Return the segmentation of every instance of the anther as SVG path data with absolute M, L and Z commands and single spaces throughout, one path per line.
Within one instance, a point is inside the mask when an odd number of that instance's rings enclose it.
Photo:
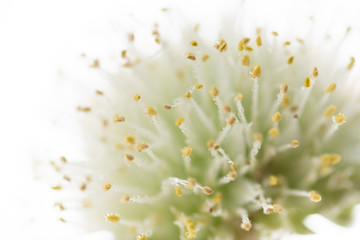
M 312 75 L 314 78 L 318 77 L 318 70 L 316 66 L 315 66 L 312 71 Z
M 290 143 L 291 148 L 298 148 L 300 146 L 300 142 L 297 140 L 292 140 Z
M 132 145 L 136 143 L 135 138 L 136 137 L 130 136 L 126 136 L 124 139 L 124 141 Z
M 104 93 L 103 92 L 99 90 L 95 90 L 95 93 L 98 95 L 103 95 Z
M 84 107 L 78 106 L 77 109 L 78 111 L 83 112 L 90 112 L 91 110 L 91 108 L 89 107 Z
M 352 69 L 355 63 L 355 58 L 353 57 L 350 58 L 350 63 L 348 64 L 347 69 L 350 70 Z
M 113 122 L 117 123 L 122 122 L 123 122 L 125 121 L 125 117 L 119 115 L 115 115 L 113 119 Z
M 156 110 L 152 107 L 151 106 L 147 106 L 145 110 L 146 110 L 146 114 L 150 117 L 156 116 L 157 114 Z
M 176 185 L 175 190 L 177 196 L 180 197 L 182 196 L 182 190 L 180 185 Z
M 343 124 L 346 120 L 346 116 L 343 114 L 342 113 L 338 113 L 333 119 L 333 121 L 339 125 Z
M 233 126 L 236 121 L 236 118 L 233 116 L 229 118 L 227 122 L 227 123 L 229 126 Z
M 220 39 L 218 44 L 215 44 L 214 46 L 218 51 L 222 52 L 226 50 L 227 48 L 227 43 L 224 39 Z
M 282 102 L 282 106 L 285 107 L 286 107 L 290 104 L 290 100 L 288 96 L 286 95 L 284 95 Z
M 173 106 L 166 104 L 164 104 L 161 106 L 165 109 L 170 110 L 172 107 Z
M 192 95 L 191 93 L 187 91 L 185 94 L 185 98 L 187 99 L 191 99 Z
M 188 59 L 192 60 L 192 61 L 196 60 L 196 57 L 194 53 L 188 53 L 184 55 L 186 56 L 185 57 Z
M 149 146 L 145 143 L 138 143 L 136 146 L 137 151 L 142 152 L 142 151 L 147 149 Z
M 178 118 L 175 123 L 178 127 L 179 126 L 185 121 L 185 118 Z
M 134 156 L 130 154 L 124 154 L 124 157 L 127 163 L 132 163 L 134 159 Z
M 186 147 L 182 149 L 182 155 L 186 157 L 187 157 L 191 156 L 192 152 L 192 148 L 190 147 Z
M 54 190 L 61 190 L 62 188 L 62 186 L 58 185 L 50 187 Z
M 245 66 L 249 66 L 250 64 L 250 59 L 248 55 L 244 55 L 241 60 L 242 65 Z
M 276 213 L 281 213 L 283 210 L 281 206 L 282 205 L 277 204 L 273 204 L 273 211 Z
M 293 63 L 294 57 L 295 56 L 292 56 L 288 58 L 287 63 L 288 65 L 289 63 L 289 65 Z
M 147 240 L 147 238 L 145 234 L 142 234 L 137 236 L 137 240 Z
M 206 186 L 202 188 L 202 192 L 207 195 L 209 195 L 213 194 L 214 191 L 210 188 L 210 187 Z
M 213 148 L 214 144 L 215 144 L 213 140 L 208 140 L 206 144 L 208 148 Z
M 262 46 L 262 40 L 260 35 L 258 35 L 256 39 L 256 43 L 258 47 Z
M 238 100 L 239 101 L 243 100 L 243 95 L 239 93 L 239 94 L 236 95 L 235 100 L 236 102 Z
M 332 115 L 335 111 L 336 110 L 336 106 L 333 105 L 328 108 L 327 109 L 324 113 L 324 117 L 328 118 L 328 117 L 332 116 Z
M 214 86 L 210 88 L 209 93 L 213 98 L 216 98 L 218 96 L 219 92 L 219 90 Z
M 284 94 L 287 93 L 288 89 L 288 87 L 287 83 L 282 83 L 281 88 L 280 86 L 281 92 L 282 93 Z
M 199 90 L 203 88 L 203 85 L 201 84 L 197 84 L 199 83 L 195 84 L 195 89 L 198 90 Z
M 278 177 L 277 177 L 273 175 L 272 174 L 269 178 L 269 185 L 271 186 L 275 186 L 279 185 L 279 181 Z
M 201 59 L 204 63 L 206 61 L 211 57 L 209 55 L 205 54 L 204 54 Z
M 133 99 L 137 102 L 141 99 L 141 96 L 139 94 L 135 94 Z
M 247 221 L 245 221 L 240 224 L 240 226 L 243 230 L 248 231 L 250 231 L 252 227 L 251 221 L 249 220 Z
M 276 128 L 271 128 L 268 133 L 272 138 L 276 138 L 278 136 L 279 132 L 280 131 Z
M 127 194 L 125 194 L 121 199 L 121 203 L 128 203 L 130 200 L 130 196 Z
M 327 87 L 326 89 L 326 93 L 330 93 L 335 91 L 336 87 L 336 83 L 330 83 Z
M 227 105 L 223 105 L 223 107 L 222 107 L 225 112 L 230 113 L 231 111 L 231 107 Z
M 102 187 L 104 191 L 108 191 L 111 189 L 112 185 L 109 183 L 105 183 L 107 184 L 103 185 L 103 187 Z
M 311 86 L 311 81 L 309 77 L 306 77 L 305 81 L 304 79 L 304 85 L 307 89 L 308 88 Z
M 272 117 L 272 121 L 275 122 L 280 122 L 278 121 L 282 120 L 282 114 L 280 112 L 276 112 Z
M 198 46 L 198 45 L 197 41 L 194 40 L 190 42 L 190 45 L 194 47 Z
M 309 194 L 309 197 L 311 201 L 316 202 L 320 202 L 321 200 L 321 196 L 317 193 L 315 191 L 311 191 Z
M 120 221 L 120 217 L 116 214 L 107 214 L 106 217 L 106 221 L 112 223 L 116 223 Z
M 252 74 L 252 78 L 260 78 L 261 74 L 261 67 L 259 65 L 255 65 L 253 68 Z

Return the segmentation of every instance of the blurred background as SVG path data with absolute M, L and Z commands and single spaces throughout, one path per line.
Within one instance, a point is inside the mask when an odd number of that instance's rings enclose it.
M 2 114 L 0 120 L 1 162 L 0 173 L 0 239 L 32 239 L 36 240 L 49 239 L 112 239 L 110 234 L 104 232 L 85 234 L 77 224 L 64 224 L 58 221 L 58 216 L 53 206 L 55 197 L 49 190 L 49 183 L 33 180 L 37 175 L 37 166 L 45 161 L 70 152 L 80 158 L 82 153 L 77 147 L 80 141 L 71 117 L 63 115 L 82 99 L 80 86 L 75 80 L 82 75 L 86 65 L 90 65 L 90 59 L 101 57 L 111 70 L 111 63 L 119 57 L 128 32 L 137 32 L 136 36 L 145 37 L 144 28 L 150 36 L 153 23 L 176 18 L 180 25 L 190 22 L 206 23 L 210 35 L 220 28 L 218 18 L 234 10 L 240 1 L 188 0 L 177 1 L 143 0 L 61 0 L 0 0 L 0 106 Z M 347 27 L 351 26 L 352 30 L 346 43 L 341 49 L 340 58 L 349 59 L 349 56 L 359 57 L 360 19 L 358 12 L 360 5 L 358 1 L 327 1 L 313 0 L 289 1 L 281 0 L 248 1 L 243 4 L 248 4 L 247 11 L 243 13 L 255 22 L 249 22 L 249 28 L 262 27 L 270 27 L 275 31 L 293 36 L 304 35 L 311 29 L 315 31 L 317 36 L 331 35 L 336 40 L 341 40 Z M 288 240 L 339 239 L 357 239 L 360 234 L 360 207 L 356 207 L 353 225 L 348 228 L 339 227 L 318 215 L 310 216 L 307 220 L 307 226 L 314 231 L 314 235 L 303 236 L 293 235 L 284 237 Z M 80 57 L 83 52 L 89 57 L 85 60 Z M 86 77 L 100 77 L 92 73 Z M 164 16 L 163 7 L 168 9 Z

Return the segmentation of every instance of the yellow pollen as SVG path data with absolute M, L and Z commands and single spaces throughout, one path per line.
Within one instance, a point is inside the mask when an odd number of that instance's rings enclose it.
M 283 210 L 281 206 L 282 205 L 276 204 L 274 204 L 273 207 L 274 212 L 277 213 L 281 213 Z
M 261 74 L 261 67 L 259 65 L 255 65 L 253 68 L 252 74 L 252 78 L 260 78 Z
M 245 66 L 250 66 L 250 59 L 248 55 L 244 55 L 241 60 L 242 65 Z
M 335 91 L 336 87 L 336 83 L 330 83 L 327 87 L 326 89 L 326 93 L 330 93 Z
M 243 95 L 239 93 L 239 94 L 236 95 L 235 100 L 235 101 L 239 100 L 239 101 L 243 100 Z
M 222 107 L 225 112 L 230 113 L 231 111 L 231 107 L 227 105 L 223 105 L 223 107 Z
M 309 197 L 311 201 L 316 202 L 320 202 L 321 200 L 321 196 L 317 193 L 315 191 L 311 191 L 310 194 L 310 195 Z
M 222 52 L 226 50 L 227 48 L 227 43 L 224 39 L 220 39 L 218 44 L 215 44 L 215 48 L 219 51 Z
M 298 148 L 300 145 L 299 141 L 297 140 L 292 140 L 290 143 L 291 148 Z
M 179 126 L 185 121 L 185 118 L 178 118 L 175 123 L 178 127 Z
M 67 163 L 67 161 L 66 157 L 62 156 L 61 155 L 60 160 L 62 163 Z
M 212 150 L 217 151 L 219 148 L 220 150 L 220 145 L 216 144 L 215 143 L 212 147 Z
M 237 173 L 235 172 L 229 172 L 227 175 L 228 178 L 232 180 L 235 180 L 237 176 Z
M 137 151 L 141 152 L 142 151 L 148 148 L 149 146 L 145 143 L 138 143 L 136 147 Z
M 99 90 L 95 90 L 95 93 L 98 95 L 103 95 L 104 93 L 103 92 Z
M 116 223 L 120 221 L 120 217 L 115 214 L 108 214 L 106 217 L 106 221 L 112 223 Z
M 192 221 L 190 222 L 186 225 L 187 230 L 190 231 L 195 231 L 195 225 Z
M 203 88 L 203 84 L 195 84 L 195 89 L 198 90 L 202 89 Z
M 135 145 L 135 137 L 131 136 L 127 136 L 124 138 L 125 142 L 126 142 L 133 145 L 134 143 Z
M 251 222 L 249 221 L 244 221 L 246 222 L 242 222 L 240 226 L 243 230 L 248 231 L 250 231 L 252 226 Z
M 210 57 L 209 55 L 205 54 L 203 55 L 201 60 L 204 62 L 208 60 Z
M 338 124 L 343 124 L 346 120 L 346 116 L 344 114 L 340 113 L 339 113 L 335 116 L 334 121 Z
M 121 199 L 121 203 L 128 203 L 130 200 L 130 196 L 127 194 L 125 194 Z
M 290 104 L 290 100 L 288 96 L 286 95 L 284 95 L 282 102 L 282 106 L 285 107 L 286 107 Z
M 293 63 L 294 57 L 295 56 L 292 56 L 288 58 L 287 63 L 288 65 L 289 63 L 289 65 Z
M 196 57 L 194 53 L 189 53 L 185 54 L 185 56 L 186 58 L 191 60 L 194 61 L 196 60 Z
M 164 107 L 162 108 L 169 110 L 173 107 L 172 106 L 167 104 L 165 104 L 161 106 Z
M 196 185 L 196 180 L 193 178 L 188 178 L 187 180 L 188 182 L 186 186 L 185 187 L 185 188 L 190 189 L 194 189 L 194 188 Z
M 119 115 L 115 115 L 113 119 L 114 122 L 116 123 L 120 122 L 124 122 L 125 121 L 125 117 Z
M 178 197 L 182 197 L 182 190 L 180 185 L 176 185 L 175 190 L 176 194 Z
M 185 98 L 188 99 L 189 99 L 193 96 L 192 95 L 191 93 L 187 91 L 185 94 Z
M 134 156 L 130 154 L 124 154 L 124 159 L 125 157 L 126 162 L 130 163 L 133 162 L 134 158 Z
M 198 45 L 197 41 L 194 40 L 190 42 L 190 45 L 194 47 L 198 46 Z
M 315 66 L 312 71 L 312 76 L 314 77 L 318 77 L 318 70 L 316 66 Z
M 262 40 L 260 35 L 258 35 L 256 39 L 256 43 L 258 47 L 262 46 Z
M 279 185 L 279 181 L 278 177 L 277 177 L 273 175 L 272 174 L 269 178 L 269 182 L 270 186 L 275 186 Z
M 272 138 L 276 138 L 278 136 L 279 132 L 280 131 L 276 128 L 271 128 L 268 133 Z
M 109 183 L 105 183 L 107 184 L 103 185 L 103 190 L 105 191 L 109 191 L 111 189 L 112 185 Z
M 139 94 L 135 94 L 134 96 L 134 100 L 137 101 L 138 101 L 142 98 L 141 97 Z
M 244 48 L 246 51 L 253 51 L 253 48 L 251 46 L 245 45 Z
M 52 189 L 55 190 L 60 190 L 63 188 L 59 185 L 55 185 L 57 186 L 53 186 Z
M 214 145 L 215 144 L 213 140 L 208 140 L 206 144 L 208 148 L 212 148 Z
M 278 36 L 279 35 L 278 32 L 274 31 L 271 33 L 275 36 Z
M 195 236 L 197 236 L 195 231 L 189 231 L 185 233 L 187 234 L 186 235 L 187 239 L 192 239 L 197 237 Z
M 309 77 L 306 77 L 305 81 L 304 79 L 304 85 L 307 89 L 308 88 L 311 86 L 311 81 Z
M 350 70 L 352 69 L 355 63 L 355 58 L 353 57 L 350 58 L 350 63 L 348 64 L 347 69 Z
M 287 93 L 288 89 L 288 87 L 287 83 L 282 83 L 281 88 L 280 86 L 281 92 L 282 93 L 284 94 Z
M 91 66 L 90 64 L 90 68 L 98 68 L 100 66 L 99 61 L 98 59 L 95 59 L 92 64 Z
M 147 238 L 145 234 L 140 234 L 142 235 L 137 236 L 137 240 L 146 240 Z
M 336 109 L 336 106 L 333 105 L 329 107 L 324 113 L 324 117 L 328 118 L 329 117 L 333 114 Z
M 150 117 L 156 116 L 157 114 L 156 110 L 152 107 L 151 106 L 147 106 L 146 109 L 146 114 Z
M 213 98 L 217 97 L 219 93 L 219 90 L 214 86 L 210 88 L 209 93 Z
M 91 108 L 89 107 L 84 107 L 78 106 L 77 109 L 78 111 L 83 112 L 90 112 L 91 110 Z
M 320 161 L 324 164 L 329 165 L 334 165 L 340 162 L 341 160 L 341 156 L 337 154 L 324 154 L 320 157 Z
M 126 58 L 126 56 L 127 50 L 122 50 L 121 52 L 121 56 L 122 58 Z
M 207 195 L 209 195 L 213 194 L 214 191 L 210 188 L 210 187 L 206 186 L 202 188 L 202 192 Z
M 228 119 L 227 123 L 229 126 L 233 126 L 236 121 L 236 117 L 232 116 L 232 117 Z
M 280 122 L 278 121 L 282 120 L 282 114 L 280 112 L 276 112 L 272 117 L 272 121 L 275 122 Z
M 291 42 L 290 41 L 286 41 L 286 43 L 285 41 L 283 45 L 286 46 L 291 45 Z
M 214 202 L 217 204 L 221 203 L 222 199 L 222 197 L 221 193 L 217 193 L 214 198 Z
M 187 157 L 191 156 L 192 152 L 192 148 L 190 147 L 185 147 L 184 149 L 183 147 L 182 154 L 182 155 Z

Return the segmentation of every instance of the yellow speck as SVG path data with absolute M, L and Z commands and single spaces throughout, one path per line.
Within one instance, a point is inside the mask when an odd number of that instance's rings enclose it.
M 282 106 L 285 107 L 286 107 L 290 104 L 290 100 L 288 96 L 286 95 L 284 95 L 282 102 Z
M 90 68 L 98 68 L 100 66 L 99 61 L 98 59 L 95 59 L 92 64 L 91 66 L 90 64 Z
M 145 234 L 142 234 L 137 236 L 137 240 L 146 240 L 147 238 Z
M 256 43 L 258 47 L 262 46 L 262 40 L 260 35 L 258 35 L 256 39 Z
M 195 236 L 197 236 L 195 231 L 189 231 L 185 233 L 187 234 L 186 235 L 187 239 L 192 239 L 197 237 Z
M 62 163 L 67 163 L 67 161 L 66 157 L 62 156 L 61 155 L 60 160 Z
M 224 39 L 220 39 L 218 44 L 215 44 L 215 48 L 219 51 L 222 52 L 226 50 L 227 48 L 227 43 Z
M 204 62 L 208 60 L 210 57 L 209 55 L 205 54 L 203 55 L 201 60 Z
M 186 58 L 191 60 L 194 61 L 196 60 L 196 57 L 194 53 L 186 53 L 185 56 Z
M 291 42 L 289 41 L 285 41 L 283 45 L 286 46 L 292 45 L 291 44 Z
M 52 189 L 55 190 L 60 190 L 63 188 L 59 185 L 55 185 L 57 186 L 53 186 Z
M 312 71 L 312 76 L 316 78 L 317 76 L 318 78 L 318 70 L 316 66 L 315 66 Z
M 262 142 L 263 141 L 263 137 L 261 133 L 254 133 L 253 136 L 253 140 L 255 141 Z
M 290 143 L 291 148 L 298 148 L 300 146 L 300 142 L 297 140 L 292 140 Z
M 198 45 L 197 41 L 194 40 L 190 42 L 190 45 L 194 47 L 198 46 Z
M 213 140 L 208 140 L 206 144 L 208 148 L 212 148 L 214 145 L 215 144 Z
M 243 95 L 239 93 L 239 94 L 236 95 L 235 100 L 235 101 L 239 101 L 243 100 Z
M 214 86 L 210 88 L 209 93 L 213 98 L 217 97 L 219 93 L 219 90 Z
M 214 144 L 213 143 L 212 150 L 217 151 L 219 148 L 220 150 L 220 145 L 218 144 Z
M 175 123 L 178 127 L 179 126 L 185 121 L 185 118 L 178 118 Z
M 278 136 L 279 132 L 280 131 L 276 128 L 271 128 L 268 133 L 272 138 L 276 138 Z
M 250 64 L 250 59 L 248 55 L 244 55 L 241 60 L 242 65 L 245 66 L 249 66 Z
M 135 145 L 135 137 L 133 136 L 127 136 L 124 138 L 125 142 L 126 142 L 133 145 L 134 143 Z
M 317 193 L 315 191 L 311 191 L 310 194 L 310 195 L 309 197 L 311 201 L 316 202 L 320 202 L 321 200 L 321 196 Z
M 324 113 L 324 117 L 328 118 L 329 117 L 333 114 L 336 109 L 336 106 L 333 105 L 329 107 Z
M 126 58 L 127 50 L 122 50 L 121 52 L 121 56 L 122 58 Z
M 103 92 L 99 90 L 95 90 L 95 93 L 98 95 L 103 95 L 104 93 Z
M 133 99 L 136 101 L 139 101 L 141 98 L 142 97 L 138 94 L 135 94 Z
M 282 83 L 281 88 L 280 86 L 281 92 L 282 93 L 284 94 L 287 93 L 288 89 L 288 87 L 287 83 Z
M 188 182 L 186 186 L 185 187 L 185 188 L 190 189 L 194 189 L 194 188 L 196 185 L 196 180 L 193 178 L 188 178 L 187 180 Z
M 187 99 L 191 99 L 192 95 L 191 93 L 187 91 L 185 94 L 185 98 Z
M 130 200 L 130 196 L 127 194 L 125 194 L 121 199 L 121 203 L 128 203 Z
M 275 36 L 278 36 L 279 35 L 278 32 L 274 31 L 271 33 Z
M 203 84 L 197 84 L 199 83 L 195 84 L 195 89 L 198 90 L 202 89 L 203 88 Z
M 182 196 L 182 192 L 181 187 L 180 185 L 176 185 L 175 189 L 176 193 L 177 196 L 180 197 Z
M 147 106 L 146 109 L 146 114 L 150 117 L 156 116 L 157 114 L 156 110 L 152 107 L 151 106 Z
M 233 126 L 236 121 L 236 117 L 233 116 L 229 118 L 227 122 L 227 123 L 229 126 Z
M 305 81 L 304 79 L 304 85 L 307 89 L 308 88 L 311 86 L 311 81 L 309 77 L 306 77 Z
M 131 163 L 133 162 L 134 158 L 134 156 L 130 154 L 124 154 L 124 159 L 125 157 L 126 162 Z
M 261 74 L 261 67 L 259 65 L 255 65 L 253 68 L 252 74 L 252 78 L 260 78 Z
M 350 58 L 350 63 L 348 64 L 347 69 L 350 70 L 352 69 L 355 63 L 355 58 L 353 57 Z
M 324 154 L 320 157 L 320 161 L 324 164 L 329 165 L 334 165 L 340 162 L 341 160 L 341 156 L 337 154 Z
M 231 111 L 231 107 L 227 105 L 223 105 L 223 107 L 222 107 L 225 112 L 230 113 Z
M 83 112 L 90 112 L 91 110 L 91 108 L 89 107 L 84 107 L 78 106 L 77 109 L 78 111 Z
M 206 186 L 202 188 L 202 192 L 207 195 L 209 195 L 213 194 L 214 191 L 210 188 L 210 187 Z
M 238 49 L 240 52 L 244 50 L 244 46 L 251 40 L 248 38 L 242 38 L 244 39 L 240 40 L 238 45 Z
M 293 63 L 294 57 L 295 56 L 292 56 L 288 58 L 287 63 L 288 65 L 289 63 L 289 65 Z
M 244 48 L 246 51 L 253 51 L 253 48 L 251 46 L 247 45 L 245 45 Z
M 169 110 L 173 107 L 172 106 L 168 104 L 164 104 L 161 106 L 165 109 Z
M 273 175 L 272 174 L 269 178 L 269 182 L 270 186 L 275 186 L 279 185 L 279 181 L 278 177 L 277 177 Z
M 334 121 L 338 124 L 343 124 L 346 120 L 346 116 L 344 114 L 340 113 L 339 113 L 335 116 Z
M 116 123 L 120 122 L 124 122 L 125 121 L 125 117 L 119 115 L 115 115 L 113 119 L 114 122 Z
M 109 183 L 105 183 L 107 184 L 103 185 L 103 187 L 102 187 L 104 191 L 107 191 L 111 189 L 112 185 Z
M 272 121 L 275 122 L 280 122 L 278 121 L 282 120 L 282 114 L 280 112 L 276 112 L 272 117 Z
M 160 40 L 157 36 L 155 39 L 155 42 L 158 44 L 160 44 Z
M 190 147 L 186 147 L 182 149 L 182 155 L 187 157 L 191 156 L 192 152 L 192 148 Z
M 120 217 L 118 215 L 114 214 L 108 214 L 106 217 L 106 221 L 110 222 L 111 223 L 116 223 L 120 221 Z
M 141 152 L 142 151 L 148 148 L 149 146 L 145 143 L 138 143 L 136 147 L 137 151 Z
M 326 89 L 326 93 L 330 93 L 335 91 L 336 87 L 336 83 L 330 83 L 327 87 Z
M 246 222 L 242 222 L 240 225 L 241 228 L 246 231 L 250 231 L 252 227 L 252 225 L 250 221 L 244 221 Z
M 222 197 L 221 193 L 217 193 L 214 198 L 214 202 L 217 204 L 221 203 L 222 199 Z
M 283 210 L 281 206 L 282 205 L 277 204 L 273 204 L 273 209 L 275 213 L 281 213 Z
M 64 223 L 67 221 L 63 218 L 59 218 L 58 220 Z

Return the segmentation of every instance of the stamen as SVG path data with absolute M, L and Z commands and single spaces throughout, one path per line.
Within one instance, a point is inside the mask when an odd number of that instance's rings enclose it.
M 336 83 L 331 83 L 327 86 L 326 91 L 326 93 L 331 93 L 335 91 L 336 87 Z
M 220 39 L 218 44 L 215 44 L 214 47 L 220 52 L 222 52 L 226 50 L 227 48 L 227 43 L 224 39 Z
M 289 65 L 293 63 L 294 57 L 295 56 L 292 56 L 288 58 L 287 63 L 288 65 L 289 63 Z
M 272 117 L 273 118 L 271 118 L 274 123 L 275 121 L 275 123 L 280 121 L 281 119 L 282 121 L 282 116 L 280 112 L 276 112 Z
M 134 95 L 134 99 L 137 103 L 141 98 L 141 96 L 139 94 L 136 94 Z
M 276 128 L 271 128 L 268 133 L 269 133 L 270 136 L 274 139 L 278 136 L 279 132 L 280 131 Z
M 256 43 L 258 47 L 262 46 L 262 40 L 260 35 L 258 35 L 256 39 Z
M 198 46 L 198 45 L 197 41 L 194 40 L 190 42 L 190 45 L 194 47 Z
M 353 57 L 350 58 L 350 63 L 348 64 L 347 69 L 350 71 L 353 67 L 355 63 L 355 58 Z
M 108 214 L 107 214 L 105 218 L 107 222 L 114 223 L 116 223 L 120 221 L 120 217 L 116 214 L 110 213 Z
M 304 79 L 304 85 L 307 89 L 308 88 L 311 86 L 311 81 L 309 77 L 306 77 L 305 81 Z
M 333 105 L 329 107 L 324 113 L 324 117 L 327 118 L 331 116 L 332 116 L 332 115 L 335 111 L 336 110 L 336 106 Z
M 252 78 L 260 78 L 261 74 L 261 67 L 259 65 L 255 65 L 253 68 L 252 75 L 251 74 Z
M 135 137 L 131 136 L 127 136 L 124 138 L 125 142 L 126 142 L 132 145 L 133 145 L 137 142 L 135 142 Z
M 206 186 L 202 188 L 202 192 L 207 195 L 209 195 L 213 194 L 214 191 L 210 188 L 210 187 Z
M 211 57 L 209 55 L 205 54 L 204 54 L 201 59 L 204 63 L 206 61 Z
M 151 106 L 147 106 L 145 110 L 146 114 L 150 117 L 156 116 L 157 114 L 156 110 L 152 107 Z
M 112 185 L 109 183 L 105 183 L 107 184 L 103 185 L 103 187 L 102 187 L 104 191 L 108 191 L 111 189 Z
M 186 53 L 185 56 L 186 58 L 191 60 L 194 61 L 196 60 L 196 57 L 194 53 Z
M 241 60 L 242 65 L 245 66 L 250 66 L 250 59 L 248 55 L 244 55 Z
M 312 73 L 311 73 L 314 78 L 318 77 L 318 70 L 316 66 L 315 66 L 312 71 Z
M 333 122 L 337 124 L 337 125 L 341 125 L 346 122 L 346 116 L 344 114 L 340 113 L 339 113 L 334 117 L 333 118 Z
M 122 122 L 123 122 L 125 121 L 125 117 L 119 115 L 115 115 L 113 119 L 113 122 L 117 123 Z

